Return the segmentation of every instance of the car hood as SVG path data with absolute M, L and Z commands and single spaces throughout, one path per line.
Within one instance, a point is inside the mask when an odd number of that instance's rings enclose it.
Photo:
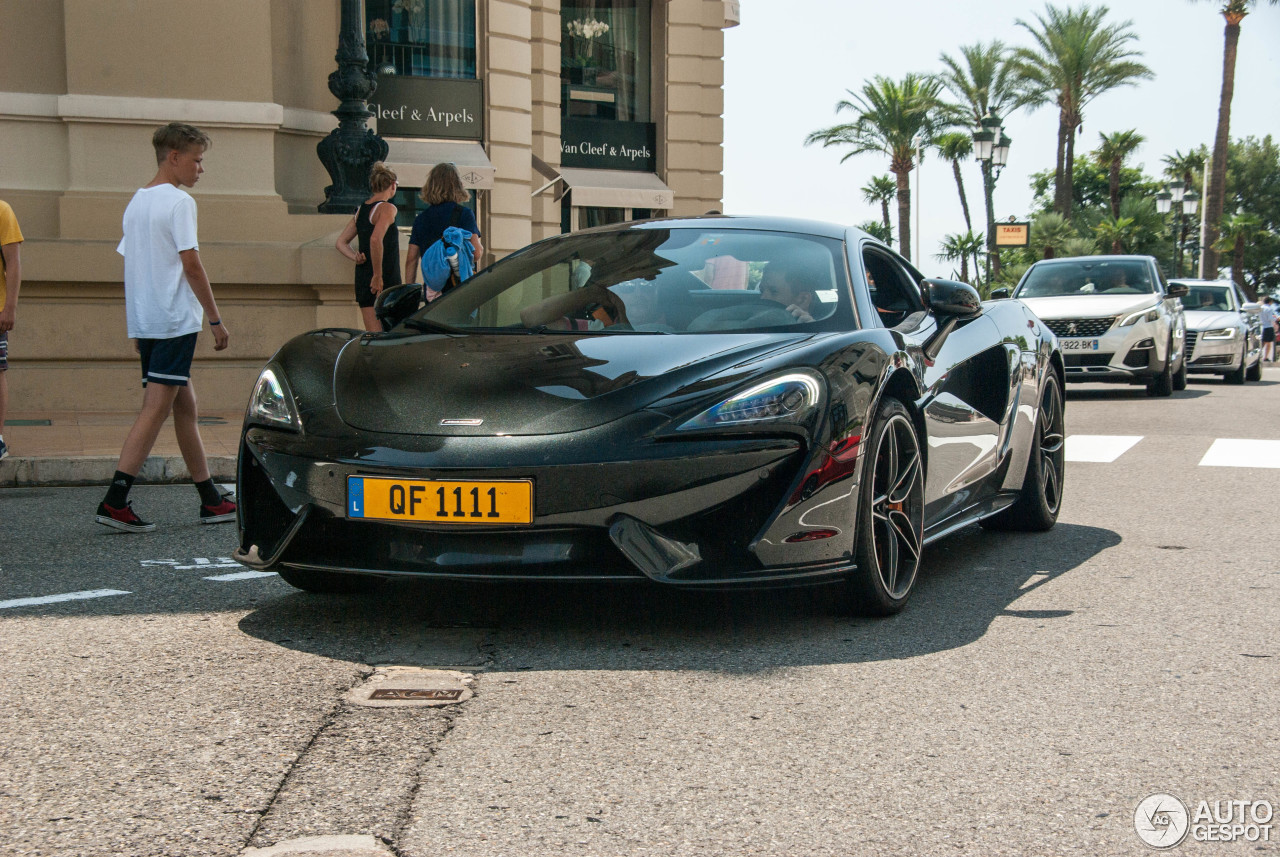
M 576 334 L 478 335 L 456 336 L 427 334 L 365 338 L 351 342 L 338 357 L 334 375 L 335 403 L 344 423 L 361 430 L 406 434 L 481 436 L 547 434 L 582 430 L 620 418 L 709 375 L 809 338 L 805 336 L 766 334 L 646 335 L 585 336 Z M 483 421 L 444 425 L 440 421 Z
M 1185 314 L 1188 329 L 1199 330 L 1217 329 L 1240 326 L 1240 317 L 1236 312 L 1214 310 L 1210 311 L 1198 310 L 1187 310 Z
M 1098 318 L 1108 316 L 1114 316 L 1152 304 L 1157 298 L 1156 294 L 1091 295 L 1029 298 L 1020 299 L 1041 319 L 1087 318 Z

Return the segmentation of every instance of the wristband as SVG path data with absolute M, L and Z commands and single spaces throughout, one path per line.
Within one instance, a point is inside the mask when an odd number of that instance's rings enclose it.
M 211 327 L 214 326 L 218 326 L 222 324 L 223 323 L 219 320 L 211 320 L 209 323 Z

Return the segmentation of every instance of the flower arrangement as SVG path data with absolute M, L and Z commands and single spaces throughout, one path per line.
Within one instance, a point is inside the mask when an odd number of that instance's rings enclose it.
M 577 19 L 566 22 L 565 31 L 578 40 L 577 49 L 577 58 L 585 65 L 591 52 L 591 41 L 607 33 L 610 28 L 607 23 L 593 19 Z
M 369 22 L 368 28 L 369 32 L 373 39 L 378 40 L 387 39 L 390 29 L 388 22 L 382 18 L 375 18 Z

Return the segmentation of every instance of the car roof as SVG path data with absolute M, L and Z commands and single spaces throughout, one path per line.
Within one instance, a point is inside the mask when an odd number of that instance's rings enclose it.
M 1111 261 L 1153 261 L 1153 257 L 1148 255 L 1128 254 L 1102 254 L 1096 255 L 1065 257 L 1056 257 L 1052 259 L 1042 259 L 1035 262 L 1033 266 L 1061 263 L 1097 263 Z

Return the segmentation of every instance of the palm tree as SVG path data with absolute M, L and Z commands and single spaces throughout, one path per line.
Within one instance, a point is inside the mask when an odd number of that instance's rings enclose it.
M 1130 47 L 1137 38 L 1128 20 L 1118 24 L 1106 24 L 1107 6 L 1061 9 L 1047 3 L 1045 15 L 1036 15 L 1037 27 L 1020 19 L 1015 22 L 1031 34 L 1035 47 L 1016 49 L 1011 61 L 1036 105 L 1054 101 L 1059 110 L 1058 140 L 1055 169 L 1055 209 L 1067 217 L 1071 216 L 1075 134 L 1082 129 L 1084 107 L 1099 94 L 1120 86 L 1135 85 L 1141 79 L 1154 77 L 1150 69 L 1136 60 L 1142 54 Z
M 936 77 L 955 102 L 942 105 L 948 119 L 957 125 L 976 127 L 986 115 L 1003 117 L 1030 102 L 1026 94 L 1020 87 L 1019 80 L 1008 60 L 1008 52 L 1001 41 L 960 46 L 958 59 L 944 53 L 939 58 L 945 70 Z M 983 186 L 986 220 L 987 251 L 994 264 L 994 276 L 999 274 L 999 258 L 994 245 L 995 228 L 993 206 L 994 181 L 990 162 L 985 160 L 982 164 Z
M 983 251 L 985 244 L 984 236 L 969 230 L 963 233 L 945 235 L 942 244 L 942 253 L 936 254 L 936 258 L 945 261 L 960 261 L 960 267 L 959 280 L 969 283 L 968 262 L 970 257 L 974 257 L 975 263 L 975 275 L 977 267 L 977 256 Z
M 847 110 L 857 114 L 853 122 L 814 131 L 805 138 L 805 145 L 820 143 L 823 147 L 844 146 L 850 149 L 841 159 L 842 163 L 854 155 L 866 153 L 882 153 L 890 157 L 890 171 L 895 175 L 898 206 L 899 246 L 903 257 L 911 259 L 910 226 L 911 202 L 908 175 L 914 167 L 917 150 L 932 140 L 940 121 L 938 95 L 941 85 L 932 78 L 909 73 L 900 82 L 878 75 L 864 83 L 860 93 L 848 91 L 853 100 L 841 100 L 836 107 L 837 113 Z
M 1078 237 L 1077 231 L 1066 218 L 1056 211 L 1046 211 L 1035 218 L 1031 225 L 1031 236 L 1041 250 L 1041 259 L 1054 259 L 1059 250 L 1064 250 L 1067 242 Z
M 1227 217 L 1222 223 L 1221 234 L 1214 249 L 1218 251 L 1232 253 L 1232 279 L 1245 290 L 1250 300 L 1256 301 L 1258 296 L 1256 291 L 1246 284 L 1244 276 L 1244 254 L 1246 243 L 1262 229 L 1262 222 L 1255 214 L 1237 213 Z
M 1111 254 L 1121 254 L 1125 252 L 1125 247 L 1133 241 L 1134 235 L 1135 220 L 1131 217 L 1118 217 L 1109 215 L 1093 227 L 1100 241 L 1104 245 L 1110 244 Z
M 861 190 L 864 201 L 870 204 L 879 203 L 881 207 L 884 233 L 890 237 L 892 233 L 889 212 L 889 202 L 895 198 L 897 191 L 896 181 L 889 175 L 874 176 Z M 887 243 L 891 243 L 892 238 L 883 238 Z
M 1254 5 L 1254 0 L 1217 0 L 1220 4 L 1220 11 L 1226 21 L 1224 37 L 1223 73 L 1219 107 L 1219 113 L 1205 204 L 1205 246 L 1201 261 L 1200 278 L 1211 279 L 1216 277 L 1219 266 L 1219 253 L 1216 246 L 1224 205 L 1229 140 L 1231 104 L 1233 99 L 1235 70 L 1241 22 Z M 1280 0 L 1269 0 L 1271 5 L 1276 5 Z
M 973 140 L 969 133 L 953 131 L 940 134 L 933 140 L 933 146 L 943 158 L 951 163 L 957 187 L 967 231 L 972 234 L 972 224 L 959 163 L 973 153 Z
M 888 245 L 892 246 L 893 240 L 891 227 L 879 221 L 873 220 L 868 220 L 858 225 L 859 228 Z
M 1108 170 L 1109 178 L 1109 194 L 1112 217 L 1120 217 L 1120 199 L 1119 194 L 1120 172 L 1124 159 L 1146 140 L 1134 129 L 1109 134 L 1100 134 L 1101 144 L 1094 154 L 1097 163 Z

